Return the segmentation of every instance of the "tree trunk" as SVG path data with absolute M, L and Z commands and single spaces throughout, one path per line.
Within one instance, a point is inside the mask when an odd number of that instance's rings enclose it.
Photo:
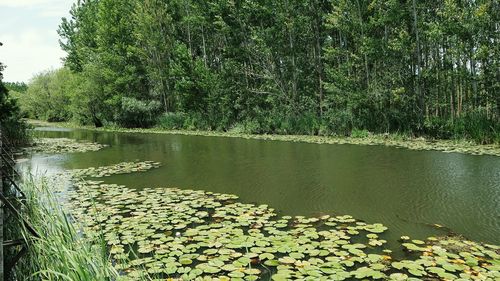
M 317 5 L 316 10 L 316 45 L 317 66 L 316 66 L 318 77 L 319 104 L 319 116 L 322 117 L 323 115 L 323 95 L 324 97 L 323 88 L 323 78 L 322 57 L 322 52 L 320 39 L 321 33 L 321 28 L 322 24 L 320 16 L 320 11 L 317 10 L 320 9 L 319 4 L 320 3 L 316 2 Z
M 358 9 L 358 14 L 360 22 L 362 39 L 362 42 L 364 42 L 365 38 L 364 22 L 363 20 L 361 8 L 359 1 L 360 0 L 356 0 L 357 5 Z M 363 52 L 364 61 L 366 80 L 366 86 L 368 90 L 370 86 L 370 76 L 368 64 L 368 60 L 366 52 Z
M 420 83 L 421 69 L 420 70 L 421 64 L 421 57 L 420 42 L 418 26 L 418 21 L 416 7 L 416 0 L 412 0 L 412 5 L 414 25 L 414 29 L 416 42 L 416 52 L 417 62 L 415 72 L 416 70 L 416 93 L 418 101 L 419 111 L 420 117 L 422 117 L 424 106 L 424 98 L 422 92 Z

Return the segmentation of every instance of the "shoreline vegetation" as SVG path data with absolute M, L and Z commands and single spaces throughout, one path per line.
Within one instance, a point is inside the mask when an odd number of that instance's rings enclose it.
M 417 138 L 405 135 L 393 134 L 373 134 L 366 131 L 361 131 L 358 135 L 349 137 L 327 136 L 295 135 L 259 134 L 251 134 L 234 131 L 223 132 L 219 131 L 183 130 L 177 130 L 165 129 L 160 127 L 146 128 L 125 128 L 114 126 L 95 128 L 97 127 L 80 125 L 72 122 L 49 122 L 37 120 L 27 120 L 28 123 L 34 126 L 82 129 L 107 132 L 144 133 L 203 136 L 218 137 L 226 137 L 250 139 L 278 141 L 300 142 L 318 144 L 340 144 L 363 145 L 376 145 L 403 148 L 414 150 L 431 150 L 452 153 L 458 153 L 474 155 L 483 155 L 500 156 L 500 144 L 478 144 L 472 141 L 464 140 L 450 140 L 428 139 L 421 137 Z
M 71 121 L 98 127 L 113 125 L 128 128 L 146 128 L 158 126 L 167 128 L 249 133 L 356 136 L 367 132 L 397 134 L 439 139 L 466 139 L 481 144 L 500 144 L 500 56 L 498 24 L 500 17 L 498 1 L 350 1 L 346 0 L 326 1 L 309 0 L 285 1 L 191 1 L 85 0 L 71 6 L 70 17 L 62 19 L 58 29 L 61 48 L 66 54 L 62 68 L 45 71 L 34 76 L 27 85 L 9 84 L 14 96 L 18 99 L 24 117 L 50 121 Z M 368 143 L 381 141 L 374 137 Z
M 45 280 L 49 281 L 70 280 L 74 281 L 105 280 L 118 280 L 119 274 L 111 265 L 111 261 L 107 252 L 107 246 L 102 238 L 90 239 L 81 232 L 80 224 L 70 215 L 64 207 L 60 205 L 61 201 L 59 187 L 53 187 L 58 184 L 57 179 L 53 180 L 44 176 L 33 175 L 25 175 L 25 180 L 21 183 L 23 189 L 27 196 L 26 204 L 23 213 L 27 216 L 34 227 L 40 234 L 40 238 L 31 237 L 24 228 L 18 229 L 25 238 L 28 248 L 27 255 L 20 260 L 14 269 L 14 280 Z

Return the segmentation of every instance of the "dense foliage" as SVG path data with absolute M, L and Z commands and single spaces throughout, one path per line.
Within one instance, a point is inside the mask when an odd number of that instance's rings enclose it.
M 35 76 L 32 80 L 26 93 L 17 94 L 19 100 L 22 105 L 23 112 L 30 117 L 50 121 L 62 121 L 69 120 L 72 116 L 70 105 L 73 104 L 72 100 L 72 96 L 76 94 L 76 76 L 71 73 L 68 69 L 64 68 L 56 71 L 52 70 L 41 73 Z
M 396 1 L 392 0 L 286 0 L 272 1 L 260 0 L 238 1 L 163 0 L 122 1 L 116 0 L 81 0 L 72 6 L 70 19 L 64 19 L 60 26 L 61 45 L 67 53 L 65 64 L 75 78 L 63 82 L 79 81 L 68 95 L 73 109 L 69 115 L 40 111 L 48 120 L 72 118 L 99 126 L 110 123 L 129 127 L 153 125 L 155 121 L 166 128 L 190 128 L 214 130 L 241 130 L 254 133 L 349 135 L 355 130 L 368 130 L 374 132 L 401 132 L 445 138 L 458 137 L 473 138 L 480 142 L 498 142 L 500 131 L 500 4 L 497 0 Z
M 26 131 L 27 126 L 21 119 L 21 112 L 16 100 L 10 96 L 8 88 L 7 87 L 11 84 L 5 85 L 3 82 L 3 76 L 2 72 L 5 67 L 1 62 L 0 64 L 0 125 L 2 132 L 2 139 L 11 142 L 8 144 L 17 145 L 15 146 L 26 144 L 29 140 L 27 129 Z M 1 42 L 0 46 L 2 46 Z
M 22 82 L 4 82 L 5 87 L 10 91 L 13 92 L 24 93 L 27 91 L 28 87 L 28 86 L 26 83 Z

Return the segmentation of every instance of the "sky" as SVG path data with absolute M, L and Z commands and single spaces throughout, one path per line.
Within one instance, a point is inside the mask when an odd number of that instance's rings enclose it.
M 4 44 L 0 48 L 0 62 L 7 66 L 3 73 L 4 75 L 3 81 L 12 82 L 28 82 L 36 74 L 49 69 L 55 69 L 62 66 L 61 58 L 66 55 L 59 46 L 57 29 L 62 17 L 69 17 L 69 11 L 74 0 L 0 0 L 0 41 Z

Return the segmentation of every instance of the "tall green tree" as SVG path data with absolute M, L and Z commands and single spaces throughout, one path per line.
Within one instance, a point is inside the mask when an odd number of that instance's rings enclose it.
M 348 135 L 356 128 L 376 132 L 406 132 L 417 135 L 473 138 L 483 142 L 492 142 L 500 119 L 499 82 L 499 4 L 497 0 L 434 1 L 394 0 L 279 0 L 218 1 L 184 0 L 81 0 L 72 6 L 70 19 L 63 19 L 59 30 L 62 48 L 67 52 L 66 65 L 81 81 L 75 94 L 73 118 L 97 125 L 115 123 L 124 126 L 151 126 L 160 115 L 182 121 L 181 127 L 224 130 L 239 129 L 260 133 L 333 134 Z
M 20 99 L 21 107 L 30 117 L 42 120 L 57 122 L 60 121 L 67 121 L 71 119 L 71 114 L 69 104 L 71 104 L 71 95 L 75 90 L 76 85 L 74 79 L 74 75 L 66 68 L 62 68 L 56 71 L 51 70 L 35 75 L 30 82 L 28 90 Z

